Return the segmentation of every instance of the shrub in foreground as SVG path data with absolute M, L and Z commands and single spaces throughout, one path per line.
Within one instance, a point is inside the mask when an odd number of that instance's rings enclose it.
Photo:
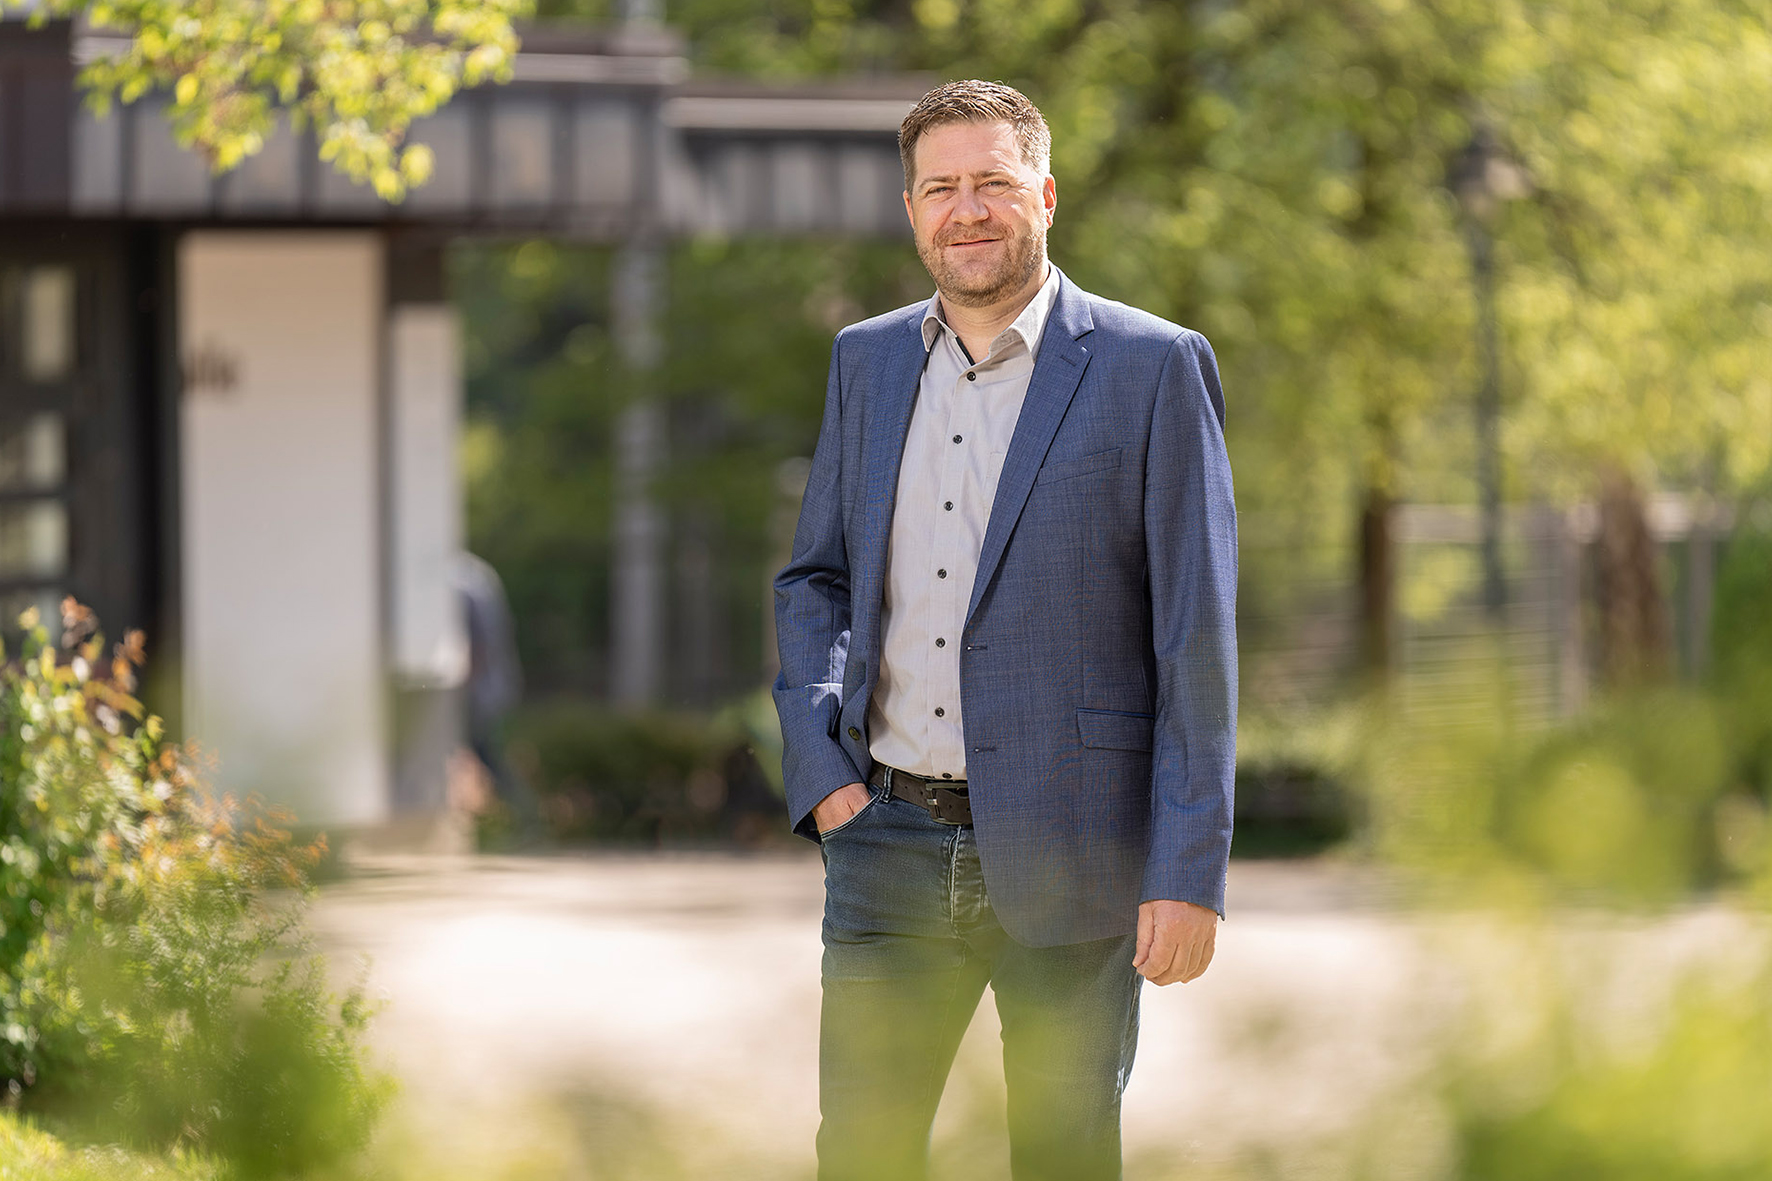
M 309 874 L 324 848 L 294 844 L 275 812 L 206 793 L 188 758 L 132 695 L 143 652 L 136 632 L 108 654 L 90 613 L 68 600 L 62 649 L 52 644 L 32 611 L 21 620 L 26 633 L 19 658 L 0 667 L 0 1080 L 12 1104 L 81 1125 L 103 1138 L 143 1144 L 183 1144 L 216 1153 L 250 1177 L 300 1170 L 338 1158 L 364 1143 L 389 1088 L 366 1064 L 361 1042 L 368 1015 L 360 987 L 335 997 L 302 926 Z
M 0 1181 L 226 1181 L 225 1167 L 214 1160 L 186 1152 L 152 1156 L 133 1153 L 116 1146 L 74 1148 L 15 1114 L 0 1110 Z

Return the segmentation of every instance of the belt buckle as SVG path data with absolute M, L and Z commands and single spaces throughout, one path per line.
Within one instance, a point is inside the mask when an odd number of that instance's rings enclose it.
M 922 792 L 924 805 L 931 818 L 940 823 L 950 825 L 957 824 L 957 821 L 950 819 L 947 806 L 938 794 L 944 785 L 933 779 L 923 779 L 922 784 Z
M 898 795 L 898 781 L 901 777 L 920 786 L 919 801 L 932 820 L 946 825 L 965 826 L 969 821 L 954 818 L 948 801 L 944 801 L 939 794 L 944 789 L 953 792 L 948 783 L 919 776 L 883 764 L 883 781 L 887 795 Z
M 963 797 L 946 785 L 931 781 L 925 784 L 925 796 L 926 806 L 932 818 L 940 823 L 965 828 L 970 822 L 969 800 L 962 820 L 958 803 Z M 948 793 L 945 799 L 940 793 L 944 790 Z

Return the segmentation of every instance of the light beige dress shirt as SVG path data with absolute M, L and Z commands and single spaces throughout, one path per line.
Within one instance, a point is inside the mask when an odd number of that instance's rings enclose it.
M 945 321 L 939 295 L 930 299 L 921 327 L 927 355 L 905 444 L 888 547 L 880 668 L 869 711 L 869 750 L 875 761 L 928 778 L 963 780 L 967 774 L 960 692 L 960 636 L 996 488 L 1033 371 L 1041 336 L 1058 291 L 1058 272 L 1049 266 L 1045 282 L 1016 320 L 991 342 L 988 355 L 970 364 L 958 337 Z

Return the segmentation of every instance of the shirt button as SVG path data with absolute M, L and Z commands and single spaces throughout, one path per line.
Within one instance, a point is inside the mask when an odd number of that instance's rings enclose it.
M 958 444 L 962 442 L 962 435 L 956 434 L 952 437 L 952 441 L 954 444 Z
M 944 569 L 938 569 L 937 574 L 938 578 L 943 579 L 947 578 L 947 571 Z
M 944 511 L 953 511 L 954 505 L 952 501 L 944 502 Z
M 968 371 L 965 378 L 969 381 L 976 381 L 976 372 Z
M 941 707 L 936 707 L 934 711 L 935 716 L 940 717 L 945 717 L 945 710 Z
M 935 642 L 935 645 L 939 648 L 945 647 L 946 642 L 944 638 L 938 637 Z
M 859 741 L 862 737 L 861 733 L 857 727 L 852 726 L 847 729 L 848 736 L 853 740 Z

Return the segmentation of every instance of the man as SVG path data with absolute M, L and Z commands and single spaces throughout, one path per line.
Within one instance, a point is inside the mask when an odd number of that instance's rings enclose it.
M 775 581 L 782 670 L 774 690 L 783 728 L 786 795 L 795 830 L 820 841 L 826 865 L 819 1155 L 825 1181 L 925 1177 L 930 1123 L 961 1036 L 988 982 L 1001 1015 L 1014 1177 L 1071 1181 L 1120 1176 L 1119 1102 L 1135 1047 L 1139 985 L 1194 980 L 1210 962 L 1229 852 L 1235 719 L 1235 517 L 1215 358 L 1199 334 L 1081 291 L 1046 260 L 1045 239 L 1057 205 L 1046 122 L 1022 94 L 999 84 L 966 80 L 928 93 L 900 127 L 907 211 L 936 296 L 843 330 L 835 340 L 824 415 L 790 562 Z

